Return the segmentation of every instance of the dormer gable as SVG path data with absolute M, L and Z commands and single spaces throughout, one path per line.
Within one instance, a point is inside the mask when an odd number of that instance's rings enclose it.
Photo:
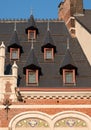
M 26 29 L 25 30 L 25 31 L 28 36 L 28 40 L 35 39 L 36 39 L 37 36 L 39 32 L 37 27 L 36 24 L 35 20 L 33 15 L 31 15 L 29 20 L 28 21 L 28 25 Z
M 37 59 L 34 52 L 34 49 L 31 49 L 27 59 L 25 65 L 23 69 L 23 73 L 26 74 L 26 69 L 37 70 L 38 68 L 39 72 L 39 75 L 41 75 L 41 67 L 40 67 Z
M 43 45 L 41 46 L 41 50 L 44 54 L 44 59 L 49 60 L 53 60 L 54 59 L 54 55 L 56 52 L 56 45 L 55 47 L 54 42 L 49 28 L 49 23 L 48 21 L 48 26 L 47 30 L 44 41 Z
M 13 59 L 14 58 L 14 59 L 19 59 L 19 57 L 20 57 L 21 53 L 23 53 L 23 49 L 22 49 L 22 46 L 21 46 L 18 38 L 18 35 L 16 29 L 14 29 L 14 31 L 9 42 L 9 44 L 7 48 L 9 53 L 10 52 L 10 59 Z M 15 57 L 12 56 L 15 56 Z M 15 58 L 16 57 L 16 58 Z
M 60 71 L 61 76 L 62 74 L 63 80 L 63 84 L 68 86 L 69 85 L 76 85 L 76 81 L 77 69 L 78 69 L 75 64 L 72 56 L 69 49 L 69 39 L 67 39 L 67 48 L 62 64 L 61 62 Z
M 42 52 L 44 52 L 44 48 L 54 48 L 54 53 L 56 53 L 56 45 L 55 47 L 54 42 L 51 35 L 50 31 L 48 30 L 46 33 L 45 40 L 44 38 L 44 43 L 41 48 Z
M 62 70 L 65 69 L 69 69 L 70 70 L 74 69 L 76 72 L 77 75 L 77 68 L 70 53 L 69 49 L 67 49 L 62 63 L 61 62 L 60 70 L 60 74 L 62 74 Z
M 26 76 L 26 83 L 28 86 L 31 85 L 38 85 L 39 76 L 42 75 L 41 68 L 39 65 L 38 61 L 35 55 L 33 46 L 32 44 L 31 49 L 30 51 L 27 59 L 24 67 L 23 68 L 23 72 Z

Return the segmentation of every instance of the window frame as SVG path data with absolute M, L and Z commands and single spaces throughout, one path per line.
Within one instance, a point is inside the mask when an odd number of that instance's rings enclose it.
M 63 83 L 66 84 L 74 84 L 75 86 L 76 82 L 76 78 L 75 69 L 70 69 L 72 70 L 68 69 L 63 69 Z M 67 82 L 66 79 L 66 72 L 69 72 L 70 73 L 71 71 L 72 75 L 72 82 Z
M 20 56 L 20 48 L 10 48 L 10 59 L 13 60 L 19 60 Z M 13 51 L 16 51 L 17 53 L 17 58 L 13 58 L 12 53 L 13 55 Z
M 44 48 L 44 60 L 54 60 L 54 48 Z M 51 51 L 51 56 L 52 54 L 51 58 L 48 58 L 47 55 L 47 51 Z
M 36 30 L 28 30 L 28 40 L 36 39 Z M 30 37 L 30 33 L 33 33 L 34 36 L 32 38 Z
M 38 70 L 36 70 L 26 69 L 26 84 L 29 85 L 38 85 Z M 29 74 L 30 72 L 34 72 L 35 74 L 35 78 L 36 76 L 35 81 L 36 82 L 29 82 Z

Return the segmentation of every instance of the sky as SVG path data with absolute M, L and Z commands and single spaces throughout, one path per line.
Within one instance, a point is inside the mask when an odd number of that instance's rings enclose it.
M 22 19 L 20 18 L 25 19 L 23 18 L 28 19 L 30 17 L 31 11 L 32 10 L 34 17 L 38 19 L 54 19 L 58 18 L 58 6 L 61 1 L 62 0 L 0 0 L 0 19 L 15 19 L 13 18 L 18 19 Z M 91 0 L 84 0 L 84 8 L 87 9 L 91 9 Z

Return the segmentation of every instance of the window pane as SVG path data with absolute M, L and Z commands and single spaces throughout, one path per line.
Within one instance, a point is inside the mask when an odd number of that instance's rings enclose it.
M 68 83 L 73 83 L 73 72 L 66 72 L 65 79 L 67 84 Z
M 29 72 L 29 76 L 28 74 L 29 78 L 28 76 L 28 82 L 31 83 L 36 83 L 36 72 Z
M 12 53 L 12 59 L 18 59 L 18 51 L 17 50 L 13 50 Z
M 34 39 L 34 32 L 31 32 L 29 33 L 30 37 L 29 35 L 30 39 Z
M 47 50 L 46 53 L 46 59 L 52 59 L 52 50 Z

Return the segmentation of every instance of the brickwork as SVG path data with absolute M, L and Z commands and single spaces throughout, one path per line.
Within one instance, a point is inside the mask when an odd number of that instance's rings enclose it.
M 4 100 L 8 99 L 9 101 L 10 97 L 11 89 L 11 85 L 9 81 L 7 81 L 5 87 L 6 85 L 5 89 Z
M 74 27 L 75 28 L 75 19 L 74 22 L 71 18 L 72 16 L 73 18 L 75 14 L 76 15 L 83 14 L 83 0 L 64 0 L 66 1 L 62 2 L 59 8 L 59 12 L 58 17 L 59 15 L 59 20 L 64 20 L 67 25 L 67 26 L 70 31 L 73 37 L 75 33 L 75 30 L 74 31 L 73 28 L 71 32 L 71 27 Z
M 13 108 L 15 109 L 10 109 L 10 111 L 8 113 L 8 121 L 7 118 L 6 111 L 4 110 L 1 111 L 0 116 L 0 120 L 2 118 L 1 122 L 0 123 L 0 127 L 7 127 L 8 126 L 11 119 L 15 116 L 23 112 L 36 111 L 42 112 L 50 115 L 55 115 L 55 114 L 67 111 L 75 111 L 83 113 L 89 116 L 91 116 L 91 113 L 88 112 L 91 111 L 91 108 L 55 108 L 57 109 L 53 108 L 54 109 L 46 108 L 39 108 L 31 109 L 33 108 L 27 109 L 25 109 L 21 108 L 23 109 L 19 109 Z
M 91 108 L 76 108 L 76 105 L 91 105 L 91 100 L 89 99 L 61 99 L 63 100 L 59 99 L 61 100 L 53 99 L 36 99 L 38 100 L 34 99 L 36 100 L 31 99 L 27 99 L 26 102 L 12 102 L 12 104 L 9 110 L 8 109 L 8 114 L 7 111 L 3 108 L 0 112 L 0 119 L 2 119 L 0 123 L 0 127 L 6 127 L 8 126 L 11 119 L 15 116 L 23 112 L 33 111 L 37 111 L 45 113 L 50 115 L 54 115 L 61 112 L 66 111 L 76 111 L 81 112 L 88 115 L 89 116 L 91 116 L 91 112 L 90 114 Z M 61 105 L 75 105 L 74 108 L 62 108 L 64 107 L 56 108 L 57 107 L 50 109 L 52 108 L 36 108 L 38 107 L 34 108 L 17 108 L 18 105 L 19 107 L 20 105 L 24 106 L 25 105 L 32 105 L 30 106 L 35 105 L 58 105 L 56 106 Z M 11 108 L 15 105 L 16 107 L 13 108 Z M 8 115 L 8 119 L 7 121 L 7 117 Z
M 66 23 L 67 21 L 70 16 L 70 0 L 66 0 L 65 4 L 64 2 L 62 6 L 62 7 L 59 8 L 59 19 L 61 19 L 65 20 Z
M 86 104 L 84 105 L 88 104 L 86 105 L 90 104 L 89 105 L 91 104 L 91 99 L 26 99 L 28 100 L 24 100 L 24 102 L 19 103 L 21 102 L 15 102 L 11 104 L 14 105 L 37 105 L 35 104 L 42 105 L 66 105 L 64 104 L 71 105 L 69 104 L 73 105 Z
M 91 88 L 85 88 L 86 86 L 85 87 L 84 85 L 84 89 L 76 87 L 76 86 L 72 88 L 65 88 L 61 86 L 59 89 L 55 87 L 56 88 L 52 88 L 52 84 L 50 87 L 44 88 L 37 86 L 37 88 L 30 87 L 26 88 L 25 86 L 23 87 L 17 87 L 18 71 L 18 67 L 15 61 L 13 65 L 12 66 L 12 74 L 10 75 L 4 75 L 4 72 L 5 48 L 4 44 L 2 44 L 2 50 L 4 55 L 1 56 L 1 58 L 3 62 L 1 65 L 2 68 L 0 73 L 2 73 L 0 80 L 0 93 L 1 91 L 0 100 L 0 130 L 3 128 L 7 129 L 10 127 L 10 130 L 13 130 L 12 126 L 10 126 L 9 126 L 13 119 L 18 118 L 18 122 L 20 120 L 22 120 L 23 114 L 24 112 L 25 116 L 28 111 L 31 115 L 32 111 L 35 114 L 36 118 L 38 118 L 36 115 L 42 113 L 45 117 L 47 120 L 47 117 L 50 118 L 51 122 L 55 124 L 53 120 L 52 120 L 54 116 L 57 119 L 56 117 L 61 113 L 65 113 L 67 112 L 71 113 L 69 115 L 70 119 L 71 117 L 72 112 L 77 113 L 81 113 L 78 115 L 83 115 L 89 120 L 91 120 Z M 73 15 L 76 13 L 83 13 L 83 1 L 81 0 L 64 0 L 60 6 L 59 9 L 59 19 L 64 21 L 71 33 L 75 35 L 75 29 L 74 31 L 75 25 L 75 20 Z M 20 97 L 23 100 L 19 100 Z M 50 86 L 50 82 L 47 81 L 49 84 Z M 24 119 L 27 118 L 29 117 L 24 117 Z M 57 118 L 61 118 L 61 116 Z M 72 27 L 73 29 L 73 30 L 71 29 Z M 76 115 L 75 118 L 77 118 Z M 3 72 L 2 70 L 3 68 Z
M 71 9 L 71 15 L 78 14 L 83 14 L 83 0 L 73 0 L 75 1 L 71 0 L 71 7 L 70 5 Z

